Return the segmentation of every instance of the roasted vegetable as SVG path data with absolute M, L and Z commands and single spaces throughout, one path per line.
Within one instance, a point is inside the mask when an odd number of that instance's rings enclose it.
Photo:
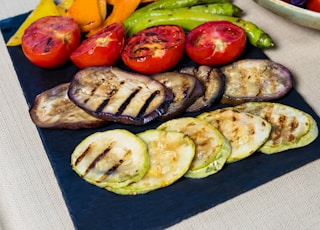
M 80 143 L 75 148 L 71 156 L 71 165 L 74 171 L 86 181 L 100 187 L 110 186 L 115 187 L 122 187 L 139 180 L 146 174 L 150 167 L 150 162 L 146 144 L 137 136 L 126 130 L 117 129 L 95 133 L 87 137 Z
M 122 195 L 133 195 L 146 193 L 158 189 L 171 185 L 185 174 L 189 167 L 195 154 L 195 146 L 192 140 L 184 134 L 177 132 L 167 132 L 159 130 L 149 130 L 138 134 L 139 137 L 147 144 L 150 161 L 150 168 L 142 179 L 138 181 L 121 188 L 110 187 L 106 187 L 106 189 Z
M 293 81 L 291 73 L 288 68 L 278 63 L 276 63 L 270 60 L 256 59 L 248 59 L 244 60 L 241 60 L 221 68 L 226 80 L 226 85 L 224 94 L 221 102 L 229 104 L 238 104 L 250 101 L 268 101 L 278 99 L 287 94 L 291 89 L 293 85 Z
M 204 94 L 195 101 L 187 110 L 189 112 L 193 112 L 202 110 L 211 106 L 215 103 L 219 101 L 224 91 L 224 77 L 221 72 L 218 68 L 213 68 L 209 66 L 203 66 L 196 67 L 184 67 L 178 71 L 182 73 L 187 73 L 193 75 L 198 78 L 203 85 L 205 89 Z
M 105 18 L 101 18 L 101 16 L 105 16 L 106 4 L 104 10 L 102 13 L 102 8 L 100 0 L 74 0 L 74 1 L 70 7 L 65 15 L 74 19 L 78 24 L 82 32 L 87 32 L 100 26 Z
M 40 0 L 37 6 L 36 7 L 28 16 L 15 33 L 9 40 L 6 45 L 9 46 L 14 46 L 21 45 L 22 40 L 21 40 L 25 30 L 34 22 L 38 19 L 39 19 L 46 16 L 57 16 L 61 14 L 58 10 L 58 9 L 53 0 Z
M 272 125 L 272 129 L 271 134 L 269 138 L 265 144 L 263 144 L 259 151 L 267 154 L 271 154 L 281 152 L 290 149 L 302 147 L 308 145 L 316 139 L 318 135 L 318 129 L 317 124 L 313 117 L 306 113 L 293 107 L 282 104 L 277 103 L 265 102 L 250 102 L 239 105 L 235 108 L 239 110 L 260 116 L 268 121 Z
M 104 126 L 109 122 L 95 117 L 89 114 L 82 109 L 75 105 L 68 97 L 67 92 L 69 87 L 69 83 L 64 83 L 43 92 L 37 96 L 29 112 L 32 120 L 39 127 L 43 128 L 64 129 L 94 128 Z
M 134 34 L 143 29 L 154 26 L 166 24 L 174 24 L 178 25 L 184 29 L 189 31 L 203 23 L 210 21 L 228 21 L 242 28 L 246 32 L 249 42 L 253 45 L 259 48 L 269 48 L 274 46 L 272 39 L 268 34 L 253 23 L 240 18 L 236 17 L 214 14 L 209 13 L 197 12 L 192 11 L 187 8 L 178 8 L 180 9 L 168 10 L 157 10 L 158 15 L 157 16 L 151 11 L 144 12 L 145 15 L 139 19 L 130 27 L 124 22 L 127 32 L 129 36 Z M 153 14 L 154 16 L 150 16 Z
M 112 12 L 104 19 L 103 20 L 99 26 L 90 31 L 87 35 L 89 37 L 96 33 L 100 30 L 114 23 L 122 23 L 122 21 L 128 18 L 138 7 L 140 3 L 140 0 L 118 0 L 111 3 L 113 3 Z
M 221 170 L 231 153 L 231 147 L 228 141 L 221 133 L 221 132 L 209 123 L 199 119 L 191 117 L 184 117 L 170 120 L 160 125 L 157 129 L 167 131 L 174 131 L 181 132 L 190 137 L 194 141 L 196 150 L 194 158 L 190 167 L 188 171 L 185 175 L 185 177 L 196 178 L 203 178 L 213 174 Z
M 173 100 L 170 104 L 167 111 L 162 115 L 158 118 L 162 120 L 167 120 L 178 116 L 185 112 L 188 107 L 196 101 L 199 97 L 203 95 L 204 89 L 201 82 L 195 77 L 193 75 L 176 72 L 167 72 L 158 74 L 152 76 L 152 78 L 160 82 L 164 85 L 171 90 L 174 96 Z
M 236 16 L 240 15 L 242 11 L 240 8 L 233 4 L 228 2 L 229 3 L 210 3 L 198 5 L 194 5 L 188 6 L 188 10 L 195 12 L 199 12 L 206 13 L 223 15 L 230 16 Z M 128 17 L 124 22 L 126 28 L 129 28 L 133 26 L 133 25 L 141 20 L 148 18 L 146 17 L 151 17 L 158 16 L 163 14 L 163 11 L 158 11 L 159 9 L 148 10 L 150 11 L 146 13 L 142 13 L 146 11 L 144 8 L 141 8 Z M 173 8 L 169 10 L 179 9 L 181 8 Z M 164 7 L 163 6 L 162 10 L 168 8 Z
M 139 125 L 148 123 L 165 113 L 169 104 L 173 101 L 173 93 L 159 82 L 147 76 L 127 72 L 115 67 L 91 67 L 79 71 L 74 77 L 71 82 L 68 93 L 71 100 L 76 104 L 91 114 L 105 120 Z
M 230 142 L 232 149 L 230 157 L 227 159 L 227 163 L 231 163 L 248 157 L 258 150 L 268 139 L 271 131 L 271 126 L 269 122 L 259 116 L 248 113 L 242 112 L 231 107 L 219 109 L 213 111 L 200 114 L 197 118 L 204 120 L 208 122 L 218 129 L 227 139 Z

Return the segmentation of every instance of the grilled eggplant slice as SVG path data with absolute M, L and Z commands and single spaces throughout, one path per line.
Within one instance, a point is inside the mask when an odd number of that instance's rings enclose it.
M 106 189 L 119 194 L 128 195 L 142 194 L 171 185 L 173 183 L 182 177 L 187 171 L 195 154 L 195 146 L 193 141 L 187 136 L 182 133 L 176 132 L 167 132 L 160 130 L 148 130 L 138 134 L 139 137 L 144 140 L 148 147 L 148 151 L 150 159 L 150 168 L 143 178 L 122 188 L 106 187 Z
M 193 178 L 203 178 L 213 174 L 221 170 L 231 153 L 231 147 L 228 141 L 221 133 L 221 132 L 209 123 L 199 119 L 191 117 L 185 117 L 170 120 L 160 125 L 157 129 L 167 131 L 174 131 L 181 132 L 190 137 L 194 141 L 196 150 L 194 158 L 188 172 L 183 176 Z
M 230 142 L 232 149 L 230 157 L 227 159 L 227 163 L 238 161 L 247 157 L 251 155 L 263 145 L 267 140 L 271 132 L 271 124 L 264 119 L 259 116 L 248 113 L 242 112 L 231 107 L 219 109 L 209 112 L 204 112 L 197 117 L 208 122 L 217 128 L 227 139 Z
M 168 108 L 167 112 L 160 116 L 160 120 L 168 120 L 176 117 L 186 111 L 187 108 L 192 104 L 204 93 L 204 89 L 202 85 L 198 79 L 192 75 L 183 73 L 175 72 L 167 72 L 154 75 L 152 77 L 163 84 L 173 92 L 174 97 Z
M 105 125 L 109 122 L 95 117 L 89 114 L 79 107 L 72 102 L 69 98 L 67 93 L 69 87 L 69 83 L 64 83 L 43 92 L 36 97 L 34 102 L 32 106 L 29 111 L 32 120 L 37 126 L 42 128 L 61 129 L 70 129 L 93 128 L 100 127 Z
M 110 186 L 115 187 L 122 187 L 132 182 L 140 180 L 150 168 L 150 162 L 147 147 L 144 141 L 139 138 L 134 134 L 126 130 L 118 129 L 94 133 L 83 140 L 74 150 L 71 157 L 71 166 L 76 173 L 85 180 L 90 183 L 100 187 Z
M 224 91 L 225 84 L 224 81 L 224 77 L 220 69 L 202 65 L 198 67 L 186 67 L 179 70 L 179 72 L 184 73 L 188 73 L 194 75 L 201 82 L 205 89 L 203 95 L 196 100 L 188 109 L 187 107 L 187 112 L 194 112 L 211 107 L 215 103 L 219 101 Z
M 278 103 L 264 102 L 249 102 L 240 105 L 236 107 L 237 109 L 260 116 L 268 121 L 272 125 L 272 129 L 270 137 L 264 145 L 258 150 L 266 154 L 271 154 L 281 152 L 290 149 L 302 147 L 308 145 L 316 139 L 318 135 L 318 129 L 317 124 L 313 117 L 306 113 L 293 107 Z
M 89 67 L 78 72 L 74 77 L 71 82 L 68 93 L 71 100 L 80 107 L 95 116 L 105 120 L 130 124 L 140 125 L 148 123 L 166 112 L 168 105 L 172 102 L 173 98 L 172 92 L 159 82 L 147 76 L 138 74 L 130 73 L 115 67 Z
M 222 103 L 235 105 L 246 102 L 253 101 L 270 101 L 281 98 L 289 92 L 293 85 L 293 79 L 290 70 L 284 66 L 271 60 L 257 59 L 244 59 L 223 67 L 221 69 L 225 76 L 226 80 L 225 92 L 224 93 L 221 101 Z

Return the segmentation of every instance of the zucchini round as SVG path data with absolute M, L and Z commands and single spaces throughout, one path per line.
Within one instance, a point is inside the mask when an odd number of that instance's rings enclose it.
M 148 130 L 138 134 L 141 139 L 144 140 L 148 147 L 148 151 L 150 159 L 150 168 L 143 178 L 122 188 L 106 187 L 106 189 L 115 193 L 125 195 L 130 195 L 141 194 L 165 187 L 170 185 L 182 177 L 188 170 L 195 154 L 195 146 L 193 141 L 187 136 L 178 132 L 167 132 L 159 130 Z
M 206 112 L 199 115 L 198 118 L 204 120 L 208 122 L 217 128 L 229 141 L 231 145 L 232 149 L 230 157 L 227 159 L 227 163 L 235 162 L 250 156 L 264 144 L 269 137 L 271 130 L 271 126 L 269 122 L 259 116 L 254 115 L 249 113 L 242 112 L 231 107 L 227 107 L 229 108 L 218 109 L 210 112 Z
M 185 175 L 185 177 L 196 178 L 203 178 L 215 173 L 222 169 L 227 160 L 231 153 L 231 147 L 229 143 L 225 137 L 221 133 L 221 132 L 209 123 L 199 119 L 191 117 L 185 117 L 183 118 L 179 118 L 168 121 L 159 126 L 157 129 L 167 131 L 174 131 L 181 132 L 188 136 L 193 140 L 195 144 L 196 150 L 195 156 L 190 167 L 188 171 Z
M 262 145 L 259 151 L 266 154 L 271 154 L 281 152 L 290 149 L 302 147 L 308 145 L 316 139 L 318 135 L 318 129 L 317 124 L 313 117 L 306 113 L 293 107 L 278 103 L 266 102 L 250 102 L 237 106 L 236 108 L 242 111 L 248 112 L 253 114 L 258 115 L 265 119 L 272 124 L 272 128 L 271 135 L 264 145 Z
M 101 132 L 98 132 L 91 135 L 84 139 L 74 150 L 71 157 L 71 165 L 74 171 L 86 181 L 100 187 L 110 186 L 115 187 L 122 187 L 132 182 L 140 180 L 148 170 L 150 166 L 146 143 L 134 134 L 126 130 L 118 129 Z

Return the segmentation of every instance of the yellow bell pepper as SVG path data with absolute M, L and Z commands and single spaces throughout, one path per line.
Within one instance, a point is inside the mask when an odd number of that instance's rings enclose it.
M 9 40 L 7 43 L 7 46 L 16 46 L 21 45 L 22 39 L 22 37 L 26 28 L 36 20 L 46 16 L 55 16 L 59 15 L 59 12 L 56 5 L 53 0 L 40 0 L 40 1 L 36 7 L 29 15 L 26 19 L 21 25 L 15 33 Z
M 57 6 L 58 9 L 61 15 L 64 15 L 66 12 L 67 14 L 67 12 L 72 4 L 73 4 L 74 0 L 64 0 L 60 2 Z

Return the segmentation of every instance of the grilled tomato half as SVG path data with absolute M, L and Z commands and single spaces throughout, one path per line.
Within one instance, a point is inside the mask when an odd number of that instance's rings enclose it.
M 231 62 L 238 58 L 243 51 L 245 47 L 247 38 L 244 30 L 238 26 L 230 22 L 226 21 L 210 21 L 200 25 L 189 32 L 186 38 L 186 51 L 189 57 L 194 61 L 199 64 L 204 65 L 223 65 Z
M 37 20 L 33 23 L 26 29 L 24 34 L 22 38 L 22 49 L 26 57 L 34 64 L 40 67 L 45 68 L 54 68 L 59 66 L 63 64 L 68 61 L 71 53 L 77 48 L 80 43 L 81 36 L 80 34 L 80 30 L 77 23 L 72 19 L 67 17 L 59 16 L 48 16 Z
M 121 56 L 123 61 L 128 67 L 137 72 L 145 74 L 153 74 L 166 71 L 172 68 L 178 63 L 184 52 L 185 44 L 185 34 L 182 28 L 176 25 L 161 25 L 142 30 L 128 39 Z

